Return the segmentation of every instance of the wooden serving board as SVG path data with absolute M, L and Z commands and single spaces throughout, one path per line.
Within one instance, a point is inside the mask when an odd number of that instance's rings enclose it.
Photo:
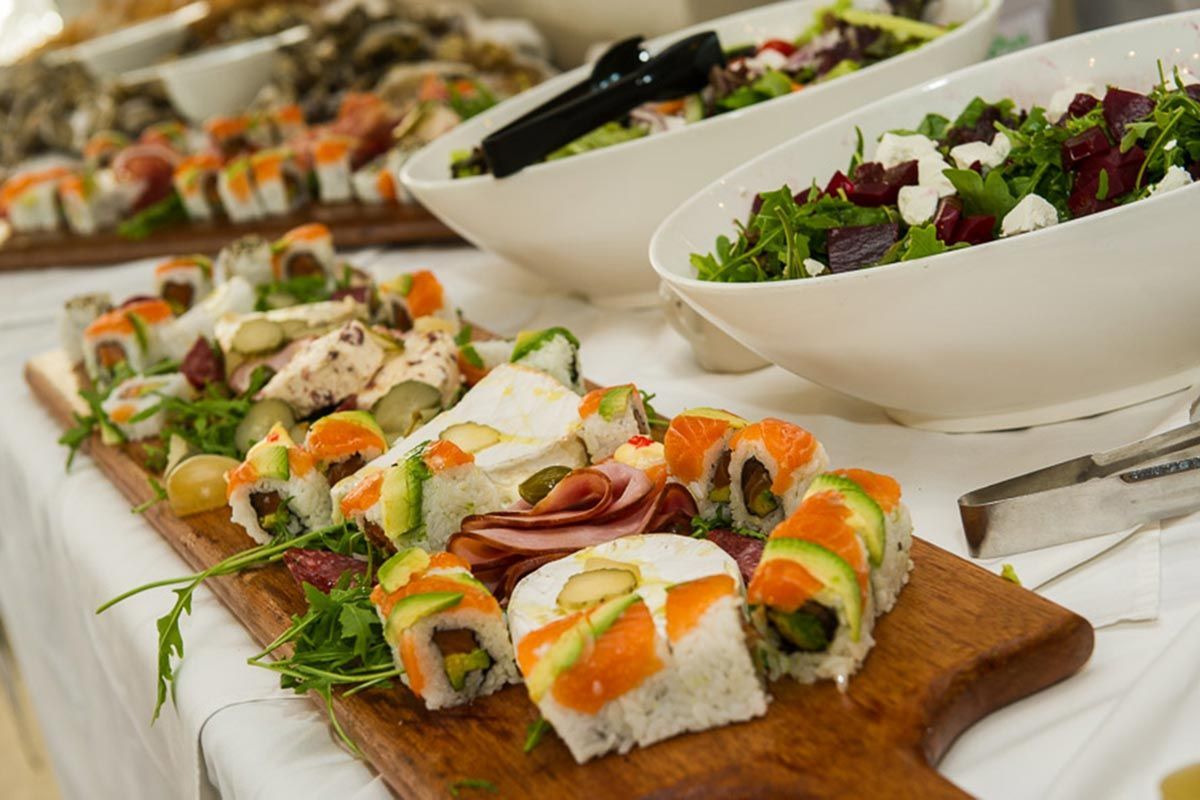
M 226 221 L 211 223 L 187 222 L 164 228 L 141 240 L 129 240 L 112 231 L 89 236 L 79 236 L 66 232 L 27 234 L 15 234 L 0 246 L 0 272 L 55 267 L 73 267 L 120 263 L 143 258 L 190 253 L 213 255 L 232 240 L 243 235 L 258 234 L 272 240 L 291 228 L 310 222 L 319 222 L 329 226 L 339 247 L 352 248 L 391 244 L 408 244 L 458 241 L 457 235 L 419 205 L 377 205 L 348 204 L 314 204 L 287 216 L 273 217 L 255 222 L 236 224 Z
M 895 609 L 875 624 L 876 647 L 843 694 L 829 680 L 811 687 L 780 680 L 769 687 L 774 699 L 765 718 L 679 738 L 577 766 L 560 740 L 549 733 L 529 756 L 521 753 L 527 726 L 539 716 L 521 686 L 513 686 L 464 708 L 429 713 L 402 687 L 370 691 L 334 703 L 338 718 L 391 788 L 404 798 L 447 797 L 452 783 L 468 777 L 494 782 L 500 797 L 566 797 L 592 792 L 620 798 L 781 797 L 958 798 L 968 796 L 936 772 L 935 765 L 962 731 L 992 711 L 1072 675 L 1089 659 L 1094 630 L 1083 618 L 918 538 L 911 549 L 915 567 Z M 213 590 L 261 644 L 273 640 L 304 607 L 303 597 L 283 565 L 211 581 Z M 194 569 L 201 569 L 252 545 L 223 509 L 180 520 L 161 502 L 144 515 Z M 71 417 L 74 378 L 61 352 L 30 361 L 25 370 L 29 386 L 51 414 L 65 425 Z M 144 471 L 121 449 L 102 445 L 96 437 L 88 453 L 133 505 L 152 497 Z

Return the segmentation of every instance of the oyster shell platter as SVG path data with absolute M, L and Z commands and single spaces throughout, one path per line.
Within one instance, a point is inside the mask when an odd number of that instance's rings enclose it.
M 961 732 L 988 713 L 1074 674 L 1092 651 L 1093 631 L 1084 619 L 922 540 L 913 540 L 914 571 L 901 601 L 875 628 L 876 649 L 844 692 L 831 681 L 807 686 L 790 681 L 774 682 L 768 714 L 754 721 L 678 737 L 622 755 L 609 755 L 578 766 L 560 740 L 551 734 L 529 753 L 522 752 L 528 726 L 539 717 L 522 687 L 512 686 L 462 707 L 431 713 L 401 685 L 334 698 L 334 714 L 372 766 L 398 795 L 408 798 L 447 797 L 464 778 L 490 782 L 500 796 L 569 796 L 583 786 L 606 786 L 611 794 L 628 797 L 771 796 L 967 797 L 965 793 L 937 773 L 936 764 Z M 209 586 L 259 643 L 270 643 L 306 605 L 301 591 L 281 563 L 213 581 Z M 228 507 L 179 519 L 162 503 L 151 506 L 144 516 L 192 568 L 203 569 L 250 546 L 248 535 L 231 521 Z M 77 400 L 77 378 L 64 352 L 55 350 L 26 364 L 26 380 L 53 419 L 68 428 Z M 129 446 L 106 446 L 95 433 L 86 450 L 105 476 L 133 504 L 152 499 L 147 475 Z

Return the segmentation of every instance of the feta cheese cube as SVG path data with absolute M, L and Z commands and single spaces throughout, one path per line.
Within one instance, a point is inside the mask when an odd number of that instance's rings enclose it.
M 1001 236 L 1006 237 L 1022 233 L 1029 232 L 1052 226 L 1059 223 L 1057 209 L 1049 202 L 1040 196 L 1032 193 L 1023 198 L 1003 219 L 1001 225 Z
M 921 225 L 929 221 L 934 216 L 940 196 L 937 189 L 931 186 L 909 185 L 900 188 L 898 196 L 898 206 L 901 216 L 905 222 L 911 226 Z
M 881 138 L 875 152 L 875 160 L 881 163 L 886 169 L 908 161 L 919 160 L 922 156 L 934 155 L 938 154 L 936 143 L 922 134 L 903 135 L 891 133 L 885 133 Z
M 1002 164 L 1011 151 L 1011 142 L 1005 134 L 997 133 L 992 144 L 981 142 L 972 142 L 957 146 L 951 149 L 950 156 L 959 168 L 966 169 L 977 161 L 986 169 L 994 168 Z
M 826 265 L 822 262 L 816 259 L 810 258 L 805 258 L 802 263 L 805 270 L 810 277 L 819 275 L 825 272 L 827 269 Z
M 1186 169 L 1177 165 L 1172 165 L 1167 171 L 1163 179 L 1153 186 L 1149 192 L 1149 196 L 1156 196 L 1188 185 L 1193 182 L 1191 175 Z
M 769 70 L 780 70 L 788 63 L 788 57 L 774 49 L 767 49 L 761 51 L 751 58 L 747 59 L 748 64 L 757 71 L 762 72 Z
M 1054 93 L 1046 105 L 1045 114 L 1048 121 L 1055 123 L 1065 115 L 1076 95 L 1082 93 L 1099 97 L 1103 95 L 1093 84 L 1084 82 L 1071 82 Z
M 929 155 L 918 159 L 918 185 L 931 187 L 937 190 L 939 197 L 951 196 L 956 193 L 956 189 L 949 179 L 943 174 L 950 166 L 941 155 Z

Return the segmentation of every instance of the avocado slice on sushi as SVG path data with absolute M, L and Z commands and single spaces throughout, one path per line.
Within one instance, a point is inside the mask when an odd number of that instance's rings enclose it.
M 612 387 L 603 394 L 599 405 L 598 412 L 605 421 L 611 421 L 624 415 L 628 407 L 633 389 L 631 385 Z
M 767 618 L 782 638 L 798 650 L 810 652 L 820 652 L 827 649 L 836 632 L 837 621 L 835 612 L 815 602 L 808 602 L 792 613 L 773 610 L 767 612 Z
M 248 455 L 247 461 L 252 465 L 259 478 L 285 480 L 289 479 L 290 471 L 287 447 L 282 445 L 269 445 L 256 449 Z
M 859 485 L 849 478 L 830 473 L 826 473 L 816 477 L 806 492 L 805 498 L 819 493 L 832 491 L 838 493 L 847 507 L 853 512 L 850 523 L 861 535 L 866 545 L 871 565 L 876 568 L 882 563 L 884 552 L 886 528 L 884 515 L 879 505 Z
M 405 597 L 396 603 L 388 616 L 385 633 L 385 637 L 389 643 L 396 643 L 403 632 L 427 616 L 453 607 L 461 601 L 464 595 L 459 592 L 429 592 Z
M 824 588 L 815 599 L 823 605 L 839 605 L 850 628 L 851 639 L 859 641 L 861 632 L 863 608 L 863 599 L 854 569 L 845 560 L 826 548 L 806 540 L 793 538 L 773 538 L 765 546 L 762 558 L 763 562 L 779 559 L 786 559 L 797 563 L 823 584 Z
M 414 573 L 424 570 L 430 562 L 428 554 L 423 549 L 412 547 L 399 552 L 387 559 L 378 569 L 377 578 L 384 591 L 391 593 L 408 583 Z
M 393 541 L 412 534 L 422 526 L 422 484 L 430 475 L 419 454 L 423 448 L 418 448 L 418 452 L 401 463 L 389 469 L 384 478 L 381 489 L 384 533 Z
M 581 346 L 579 341 L 568 329 L 561 327 L 553 327 L 539 331 L 529 331 L 521 332 L 516 338 L 510 360 L 514 363 L 519 361 L 555 338 L 560 336 L 566 339 L 576 350 Z
M 739 429 L 745 427 L 749 424 L 748 420 L 723 410 L 709 407 L 697 407 L 683 412 L 677 416 L 689 416 L 720 420 L 727 422 L 732 428 Z
M 448 680 L 454 691 L 461 691 L 465 685 L 468 674 L 473 671 L 487 669 L 492 665 L 492 660 L 488 652 L 480 647 L 469 653 L 456 653 L 445 656 L 443 660 L 444 668 Z
M 572 667 L 578 660 L 584 649 L 585 643 L 602 635 L 616 622 L 627 609 L 641 598 L 636 594 L 630 594 L 609 600 L 596 608 L 563 633 L 554 643 L 544 657 L 535 665 L 526 678 L 527 691 L 535 703 L 540 701 L 559 675 Z

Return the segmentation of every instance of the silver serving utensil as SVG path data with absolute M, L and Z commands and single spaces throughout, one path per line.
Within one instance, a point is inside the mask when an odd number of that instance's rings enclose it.
M 1009 555 L 1106 534 L 1200 509 L 1200 422 L 1195 422 L 1136 443 L 1071 460 L 972 491 L 959 499 L 960 513 L 971 556 L 986 558 Z M 1193 420 L 1200 409 L 1193 404 Z

